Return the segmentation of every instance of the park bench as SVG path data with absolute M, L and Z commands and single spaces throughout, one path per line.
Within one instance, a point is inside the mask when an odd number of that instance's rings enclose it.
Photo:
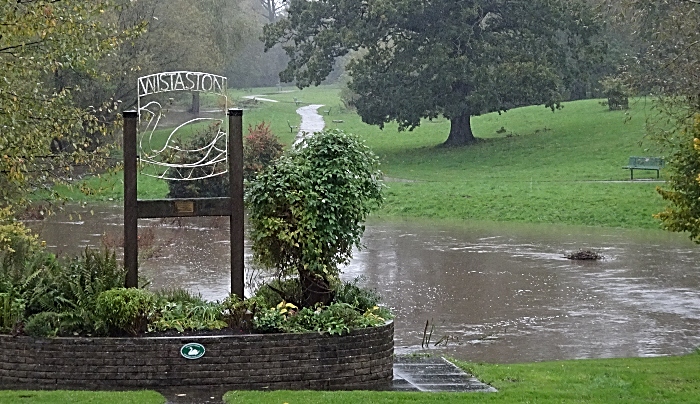
M 642 170 L 655 170 L 657 174 L 657 178 L 659 178 L 659 173 L 660 169 L 664 167 L 664 159 L 660 157 L 630 157 L 628 165 L 623 167 L 623 169 L 629 169 L 630 171 L 631 180 L 633 180 L 633 172 L 635 169 Z
M 295 126 L 291 125 L 290 121 L 288 119 L 287 122 L 290 129 L 290 133 L 293 133 L 296 128 L 297 130 L 298 126 Z
M 299 106 L 302 102 L 301 100 L 295 97 L 293 97 L 294 102 L 296 106 Z

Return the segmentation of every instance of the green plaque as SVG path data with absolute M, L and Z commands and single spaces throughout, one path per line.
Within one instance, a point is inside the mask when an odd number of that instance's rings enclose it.
M 180 352 L 183 357 L 187 359 L 198 359 L 205 355 L 205 350 L 204 346 L 198 343 L 189 343 L 181 346 Z

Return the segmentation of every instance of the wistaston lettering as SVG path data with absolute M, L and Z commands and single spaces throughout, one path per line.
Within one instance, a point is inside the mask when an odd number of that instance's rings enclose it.
M 141 77 L 138 80 L 138 92 L 140 97 L 158 93 L 176 91 L 189 91 L 212 92 L 225 96 L 227 86 L 226 83 L 227 78 L 209 73 L 182 71 L 164 72 Z

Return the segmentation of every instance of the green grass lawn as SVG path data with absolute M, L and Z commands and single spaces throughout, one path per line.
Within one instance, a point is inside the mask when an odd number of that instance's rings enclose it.
M 274 88 L 231 91 L 231 103 L 244 106 L 244 129 L 265 120 L 287 146 L 291 145 L 296 134 L 288 125 L 298 126 L 300 121 L 294 97 L 304 104 L 324 104 L 320 110 L 329 128 L 340 128 L 360 135 L 381 159 L 383 171 L 387 177 L 386 204 L 374 215 L 382 217 L 417 217 L 458 220 L 506 221 L 656 229 L 660 225 L 651 215 L 663 209 L 664 203 L 655 191 L 658 183 L 629 180 L 629 171 L 622 169 L 630 156 L 657 156 L 661 154 L 643 134 L 650 103 L 644 99 L 633 101 L 629 111 L 609 111 L 595 99 L 565 103 L 563 109 L 554 112 L 541 106 L 519 108 L 501 114 L 493 113 L 472 118 L 472 127 L 479 141 L 471 146 L 456 148 L 441 147 L 449 131 L 450 122 L 443 118 L 425 122 L 413 131 L 398 132 L 396 124 L 389 124 L 383 129 L 362 123 L 359 116 L 343 108 L 337 87 L 323 86 L 301 90 L 289 87 L 280 92 Z M 92 186 L 101 192 L 86 196 L 75 190 L 59 189 L 60 193 L 76 200 L 122 199 L 121 175 L 89 180 Z M 139 197 L 145 199 L 165 197 L 167 190 L 166 182 L 139 176 Z M 261 101 L 252 103 L 243 99 L 248 94 L 280 101 L 276 103 Z M 655 178 L 653 171 L 635 171 L 635 178 Z
M 456 361 L 457 365 L 498 389 L 498 393 L 445 393 L 357 391 L 341 392 L 295 391 L 231 391 L 224 396 L 226 403 L 277 404 L 287 404 L 422 403 L 449 404 L 454 403 L 665 403 L 696 403 L 700 401 L 700 350 L 688 355 L 667 357 L 573 360 L 519 364 L 478 364 Z M 0 403 L 164 403 L 164 397 L 153 391 L 123 392 L 24 391 L 0 391 Z
M 153 391 L 89 392 L 91 391 L 35 391 L 13 390 L 0 390 L 0 403 L 7 404 L 23 403 L 40 404 L 120 404 L 128 403 L 149 404 L 163 404 L 166 400 L 162 395 Z
M 314 392 L 308 391 L 230 392 L 224 397 L 227 403 L 279 404 L 284 403 L 292 404 L 409 403 L 434 403 L 438 404 L 463 403 L 694 403 L 700 402 L 700 352 L 688 355 L 675 357 L 579 360 L 507 365 L 457 363 L 462 367 L 498 389 L 498 393 L 433 393 L 411 392 Z

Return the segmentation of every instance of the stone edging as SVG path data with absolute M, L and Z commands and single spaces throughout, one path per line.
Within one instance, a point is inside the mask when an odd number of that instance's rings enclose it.
M 271 334 L 183 337 L 105 338 L 64 338 L 38 339 L 33 337 L 0 335 L 0 388 L 86 389 L 124 389 L 181 387 L 242 389 L 314 389 L 318 390 L 351 389 L 387 389 L 391 387 L 393 376 L 393 321 L 383 326 L 355 330 L 341 336 L 322 335 L 317 333 L 289 334 Z M 199 359 L 185 359 L 180 353 L 181 346 L 193 342 L 201 344 L 207 349 L 205 355 Z

